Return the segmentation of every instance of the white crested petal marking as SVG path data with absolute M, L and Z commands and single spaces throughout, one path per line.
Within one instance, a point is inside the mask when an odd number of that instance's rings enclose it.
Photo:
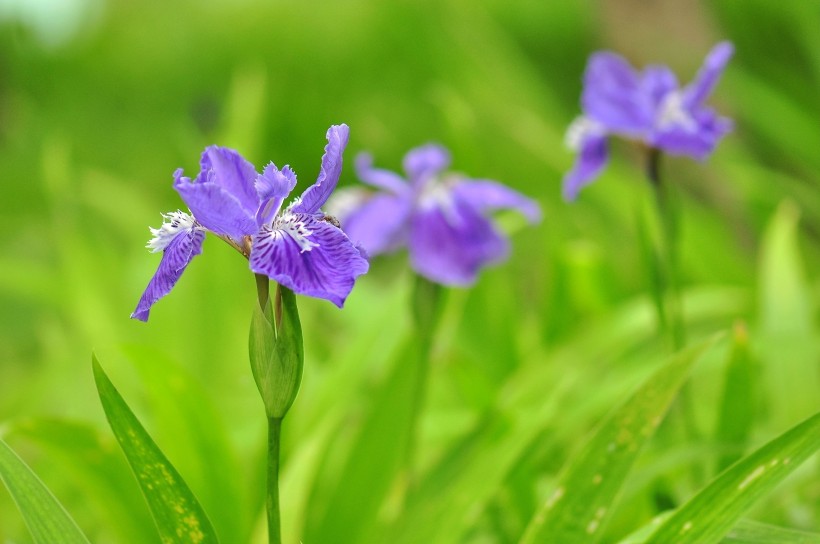
M 163 224 L 158 228 L 149 228 L 153 238 L 147 243 L 146 247 L 150 249 L 152 253 L 156 253 L 165 250 L 168 245 L 179 235 L 184 232 L 189 232 L 196 228 L 201 228 L 190 214 L 177 210 L 178 211 L 162 214 L 163 220 Z

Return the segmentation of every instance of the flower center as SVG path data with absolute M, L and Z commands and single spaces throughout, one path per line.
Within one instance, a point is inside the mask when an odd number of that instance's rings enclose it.
M 291 213 L 284 213 L 276 218 L 273 223 L 271 234 L 274 238 L 285 234 L 291 237 L 297 244 L 300 248 L 300 252 L 310 251 L 315 247 L 319 247 L 319 244 L 308 239 L 313 233 L 300 218 L 299 215 Z
M 673 126 L 677 126 L 688 132 L 693 132 L 697 129 L 697 125 L 690 113 L 683 106 L 683 101 L 682 92 L 674 91 L 667 94 L 661 103 L 658 116 L 656 122 L 657 128 L 662 130 Z

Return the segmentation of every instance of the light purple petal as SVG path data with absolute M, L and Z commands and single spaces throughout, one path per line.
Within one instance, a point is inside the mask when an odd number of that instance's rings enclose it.
M 342 155 L 348 141 L 349 127 L 345 124 L 331 126 L 327 132 L 328 143 L 325 148 L 319 175 L 315 184 L 305 190 L 300 199 L 292 208 L 293 213 L 316 213 L 327 200 L 337 185 L 342 169 Z
M 511 189 L 498 182 L 489 180 L 464 180 L 454 184 L 453 193 L 455 199 L 466 203 L 480 212 L 491 211 L 498 209 L 514 209 L 520 212 L 533 223 L 541 221 L 541 210 L 537 203 L 518 192 Z
M 410 150 L 405 156 L 403 160 L 403 167 L 412 185 L 417 186 L 425 182 L 432 177 L 437 175 L 449 166 L 451 160 L 449 151 L 441 145 L 435 144 L 427 144 Z
M 490 221 L 471 207 L 452 201 L 449 205 L 427 206 L 416 211 L 412 218 L 409 246 L 412 267 L 420 274 L 433 281 L 444 285 L 467 286 L 475 282 L 478 271 L 482 266 L 503 261 L 509 253 L 509 247 L 507 240 L 495 230 Z
M 571 201 L 575 199 L 582 188 L 592 182 L 602 171 L 608 159 L 608 148 L 605 134 L 594 132 L 587 132 L 579 143 L 580 148 L 573 168 L 563 178 L 563 195 L 565 200 Z
M 356 278 L 368 270 L 368 262 L 340 229 L 311 215 L 287 213 L 275 222 L 273 227 L 263 226 L 253 239 L 253 247 L 250 258 L 250 267 L 253 272 L 266 275 L 299 294 L 326 299 L 341 307 L 352 289 Z
M 255 186 L 261 203 L 256 214 L 256 221 L 259 226 L 271 222 L 280 209 L 282 203 L 296 185 L 298 179 L 287 164 L 281 171 L 272 162 L 265 167 L 263 173 L 256 178 Z
M 591 56 L 584 75 L 584 86 L 582 96 L 582 108 L 585 114 L 603 125 L 609 130 L 623 133 L 629 135 L 638 136 L 650 126 L 652 118 L 652 111 L 646 94 L 642 92 L 640 76 L 621 56 L 607 52 L 599 52 Z
M 405 180 L 396 173 L 384 169 L 372 168 L 373 161 L 372 157 L 369 153 L 363 152 L 357 155 L 355 161 L 355 167 L 357 175 L 361 181 L 377 188 L 389 191 L 396 194 L 403 194 L 409 190 L 409 186 Z
M 700 107 L 713 90 L 724 70 L 734 51 L 733 45 L 729 42 L 721 42 L 712 49 L 707 56 L 695 79 L 684 90 L 684 95 L 683 99 L 685 107 L 690 109 Z
M 690 119 L 690 124 L 671 124 L 656 132 L 651 139 L 651 144 L 655 147 L 659 148 L 672 155 L 682 155 L 691 157 L 701 161 L 710 155 L 721 138 L 732 130 L 732 120 L 719 116 L 712 110 L 708 108 L 700 108 Z
M 159 266 L 140 299 L 136 308 L 130 317 L 147 322 L 152 305 L 171 291 L 192 259 L 202 251 L 202 246 L 206 233 L 200 228 L 194 227 L 180 230 L 176 235 L 165 247 Z
M 678 82 L 674 73 L 668 68 L 664 66 L 649 66 L 643 72 L 641 79 L 641 86 L 642 92 L 647 96 L 653 111 L 656 111 L 661 105 L 669 94 L 678 90 Z
M 182 175 L 182 170 L 178 169 L 174 174 L 175 179 L 174 187 L 198 221 L 209 230 L 221 235 L 227 235 L 238 241 L 247 235 L 252 235 L 258 228 L 255 217 L 258 204 L 251 210 L 244 208 L 240 201 L 216 181 L 216 176 L 211 172 L 206 175 L 200 174 L 194 182 Z
M 391 251 L 402 245 L 406 244 L 407 233 L 412 203 L 410 199 L 386 193 L 377 193 L 364 201 L 358 207 L 347 214 L 344 218 L 340 218 L 342 228 L 352 242 L 360 246 L 371 256 Z
M 255 167 L 235 150 L 217 146 L 209 146 L 203 153 L 200 163 L 201 171 L 195 182 L 212 180 L 238 201 L 243 209 L 252 213 L 256 210 L 259 202 L 254 185 L 257 175 Z

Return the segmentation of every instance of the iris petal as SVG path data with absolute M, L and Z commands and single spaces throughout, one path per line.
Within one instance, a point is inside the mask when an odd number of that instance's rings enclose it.
M 432 177 L 437 175 L 449 166 L 451 160 L 449 151 L 441 145 L 435 144 L 427 144 L 410 150 L 405 156 L 403 162 L 403 167 L 412 185 L 418 185 L 423 184 Z
M 601 133 L 588 132 L 580 142 L 580 149 L 573 167 L 563 178 L 563 195 L 566 200 L 570 201 L 575 199 L 582 188 L 592 182 L 602 171 L 608 159 L 608 151 L 606 135 Z
M 176 234 L 165 246 L 159 266 L 142 295 L 131 317 L 143 321 L 147 321 L 151 307 L 161 298 L 168 294 L 177 282 L 193 257 L 201 253 L 205 232 L 200 227 L 192 226 L 188 228 L 180 229 Z
M 600 52 L 592 55 L 588 63 L 584 76 L 584 87 L 581 101 L 583 110 L 586 115 L 605 126 L 611 131 L 638 136 L 651 125 L 652 111 L 647 95 L 642 92 L 639 74 L 621 56 L 608 52 Z
M 278 212 L 284 199 L 290 194 L 297 182 L 295 175 L 287 164 L 281 171 L 271 162 L 265 168 L 262 174 L 257 177 L 255 185 L 261 203 L 256 214 L 256 220 L 258 225 L 269 223 Z
M 373 163 L 372 156 L 368 153 L 362 152 L 357 155 L 355 161 L 355 167 L 357 175 L 361 181 L 377 188 L 382 189 L 398 194 L 406 193 L 410 188 L 403 178 L 395 173 L 384 169 L 373 168 Z
M 200 161 L 201 171 L 195 182 L 212 180 L 226 192 L 234 197 L 245 211 L 251 213 L 256 210 L 259 201 L 254 186 L 257 173 L 253 165 L 233 149 L 216 146 L 209 146 L 204 151 Z
M 344 231 L 353 243 L 361 246 L 371 256 L 391 251 L 406 243 L 407 232 L 409 225 L 409 218 L 413 203 L 410 199 L 386 193 L 379 193 L 369 198 L 346 216 L 340 219 Z
M 701 161 L 710 155 L 722 137 L 732 130 L 732 120 L 719 116 L 709 108 L 701 107 L 690 116 L 691 125 L 672 124 L 661 129 L 654 134 L 650 143 L 654 146 L 659 148 L 672 155 L 682 155 L 691 157 Z
M 174 174 L 176 179 L 174 187 L 193 214 L 197 221 L 211 231 L 221 235 L 227 235 L 236 240 L 241 240 L 244 236 L 253 234 L 258 229 L 255 214 L 258 204 L 251 210 L 246 209 L 237 198 L 216 181 L 213 174 L 208 176 L 200 175 L 194 183 L 181 175 L 181 169 Z
M 495 181 L 487 180 L 465 180 L 457 183 L 453 188 L 454 198 L 470 205 L 480 212 L 502 209 L 514 209 L 520 212 L 533 223 L 540 221 L 541 217 L 541 210 L 537 203 L 521 194 Z
M 253 247 L 250 258 L 250 267 L 255 273 L 264 274 L 299 294 L 326 299 L 341 307 L 352 289 L 356 278 L 368 270 L 368 262 L 340 229 L 311 215 L 287 213 L 275 221 L 272 227 L 263 226 L 253 238 Z
M 299 200 L 292 207 L 293 213 L 316 213 L 327 200 L 337 185 L 342 170 L 342 155 L 348 141 L 349 127 L 345 124 L 331 126 L 327 132 L 328 143 L 325 148 L 319 175 L 315 184 L 306 189 Z
M 721 42 L 712 49 L 707 56 L 695 79 L 684 90 L 684 103 L 686 108 L 696 108 L 702 105 L 703 103 L 713 90 L 724 70 L 734 51 L 733 45 L 729 42 Z
M 417 210 L 412 217 L 409 246 L 412 267 L 420 274 L 431 280 L 445 285 L 468 286 L 475 282 L 479 270 L 483 266 L 501 261 L 508 255 L 509 247 L 507 240 L 495 230 L 490 221 L 471 207 L 454 200 L 449 205 L 425 207 Z

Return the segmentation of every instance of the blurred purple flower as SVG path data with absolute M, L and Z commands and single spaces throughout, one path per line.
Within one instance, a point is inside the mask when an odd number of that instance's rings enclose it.
M 704 103 L 714 88 L 735 49 L 730 42 L 722 42 L 715 46 L 707 56 L 694 81 L 681 89 L 674 74 L 665 66 L 649 66 L 641 73 L 634 70 L 621 56 L 608 52 L 595 53 L 590 57 L 584 76 L 584 88 L 581 101 L 583 114 L 572 123 L 567 132 L 567 145 L 579 154 L 572 170 L 564 176 L 563 193 L 566 200 L 573 200 L 581 189 L 599 175 L 606 163 L 608 156 L 606 136 L 613 134 L 637 140 L 673 155 L 685 155 L 702 161 L 712 152 L 720 139 L 733 128 L 730 119 L 720 117 Z
M 353 287 L 355 278 L 368 270 L 368 262 L 340 229 L 326 219 L 320 210 L 336 186 L 341 172 L 343 152 L 348 140 L 349 128 L 344 124 L 330 127 L 327 133 L 328 140 L 317 181 L 283 211 L 281 206 L 296 184 L 296 176 L 289 166 L 279 169 L 271 162 L 261 174 L 235 150 L 214 146 L 207 147 L 200 160 L 201 170 L 194 180 L 182 175 L 182 168 L 174 173 L 174 187 L 188 206 L 192 214 L 179 211 L 164 215 L 165 222 L 159 229 L 150 229 L 154 237 L 147 245 L 153 252 L 164 251 L 158 270 L 150 281 L 131 317 L 147 322 L 151 306 L 171 290 L 193 257 L 201 253 L 205 232 L 209 231 L 221 237 L 248 257 L 252 272 L 265 275 L 297 293 L 326 299 L 341 307 Z
M 509 250 L 507 238 L 497 231 L 487 216 L 490 211 L 503 208 L 517 209 L 533 222 L 540 221 L 540 209 L 535 202 L 495 181 L 470 179 L 443 171 L 450 165 L 450 153 L 441 146 L 430 144 L 410 150 L 404 158 L 403 165 L 407 180 L 396 173 L 372 167 L 372 157 L 361 153 L 356 160 L 356 169 L 360 180 L 382 191 L 369 195 L 359 190 L 341 194 L 334 201 L 341 224 L 350 239 L 371 255 L 388 252 L 404 246 L 409 248 L 412 267 L 421 275 L 439 284 L 464 286 L 474 282 L 481 266 L 505 260 Z

